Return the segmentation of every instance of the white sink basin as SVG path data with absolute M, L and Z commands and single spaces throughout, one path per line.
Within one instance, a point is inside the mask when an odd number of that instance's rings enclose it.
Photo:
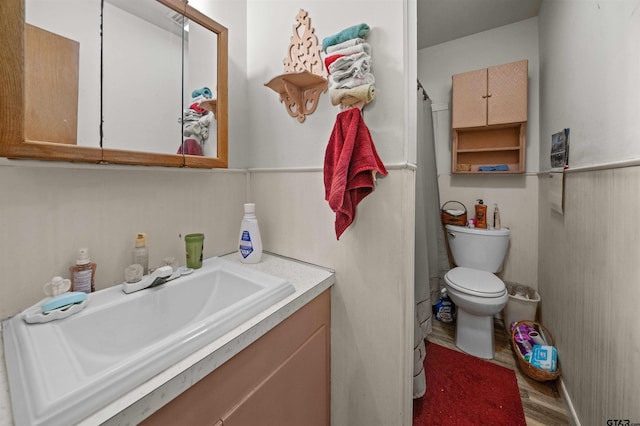
M 219 258 L 206 259 L 201 269 L 160 286 L 126 294 L 117 286 L 89 294 L 87 308 L 67 318 L 40 324 L 27 324 L 20 314 L 3 322 L 4 346 L 15 425 L 67 425 L 76 423 L 137 386 L 294 292 L 293 286 L 285 280 L 250 269 L 242 265 Z

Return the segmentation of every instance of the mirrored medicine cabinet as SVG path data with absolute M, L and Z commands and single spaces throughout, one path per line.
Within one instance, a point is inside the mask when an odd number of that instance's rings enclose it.
M 185 0 L 1 0 L 0 5 L 0 38 L 5 46 L 0 52 L 0 157 L 159 166 L 211 168 L 227 167 L 228 121 L 228 30 Z

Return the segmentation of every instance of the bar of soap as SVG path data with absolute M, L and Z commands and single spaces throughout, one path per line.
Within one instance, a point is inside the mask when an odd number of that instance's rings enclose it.
M 58 296 L 53 297 L 47 300 L 41 305 L 41 309 L 43 313 L 45 313 L 70 305 L 77 303 L 81 303 L 82 301 L 86 300 L 87 295 L 83 292 L 68 292 L 62 294 Z

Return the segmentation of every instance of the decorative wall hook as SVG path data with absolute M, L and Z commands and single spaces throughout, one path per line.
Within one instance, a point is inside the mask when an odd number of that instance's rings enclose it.
M 306 116 L 312 114 L 316 109 L 320 95 L 327 90 L 327 81 L 322 75 L 323 65 L 317 38 L 311 25 L 311 20 L 307 12 L 301 9 L 296 17 L 296 22 L 293 27 L 293 33 L 288 51 L 288 57 L 283 60 L 285 73 L 272 79 L 265 85 L 280 95 L 280 100 L 284 105 L 289 115 L 296 118 L 300 123 L 304 122 Z

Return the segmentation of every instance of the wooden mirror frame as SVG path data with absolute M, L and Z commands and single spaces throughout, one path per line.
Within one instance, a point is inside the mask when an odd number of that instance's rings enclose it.
M 0 0 L 0 40 L 3 40 L 3 47 L 0 51 L 0 156 L 10 158 L 19 158 L 96 163 L 130 164 L 137 165 L 206 168 L 228 168 L 228 29 L 187 4 L 189 0 L 156 0 L 161 3 L 217 34 L 218 45 L 217 64 L 218 68 L 217 85 L 217 157 L 204 157 L 188 155 L 151 153 L 103 148 L 61 144 L 42 141 L 25 140 L 24 107 L 24 92 L 25 86 L 24 69 L 25 10 L 24 0 Z

